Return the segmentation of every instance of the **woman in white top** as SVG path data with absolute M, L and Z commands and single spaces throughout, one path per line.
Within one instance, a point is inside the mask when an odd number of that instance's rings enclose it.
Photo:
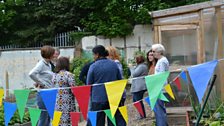
M 43 59 L 38 62 L 34 68 L 30 71 L 29 75 L 31 79 L 35 82 L 34 86 L 39 89 L 43 89 L 52 88 L 52 80 L 53 74 L 50 62 L 52 60 L 55 50 L 53 47 L 49 46 L 43 46 L 41 49 L 41 55 Z M 50 124 L 50 118 L 47 112 L 48 111 L 42 111 L 38 122 L 38 126 L 49 126 Z M 38 91 L 37 93 L 37 104 L 40 109 L 46 110 L 46 108 L 42 99 Z
M 154 57 L 158 59 L 158 60 L 155 67 L 155 74 L 156 74 L 170 70 L 169 69 L 169 63 L 166 57 L 164 56 L 165 50 L 164 46 L 160 44 L 153 44 L 152 46 L 152 50 Z M 158 99 L 156 104 L 155 107 L 156 126 L 166 126 L 168 125 L 166 111 L 165 105 L 163 101 L 159 99 Z

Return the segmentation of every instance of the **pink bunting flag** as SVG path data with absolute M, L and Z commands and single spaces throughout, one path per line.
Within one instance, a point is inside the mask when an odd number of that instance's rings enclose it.
M 177 79 L 176 77 L 174 81 L 177 86 L 177 87 L 180 92 L 181 88 L 181 85 L 179 77 L 177 77 Z
M 141 105 L 140 101 L 138 101 L 134 103 L 134 105 L 138 111 L 141 115 L 143 118 L 144 116 L 143 109 Z
M 72 122 L 72 126 L 78 126 L 78 125 L 80 118 L 80 112 L 70 112 L 71 122 Z
M 88 86 L 84 86 L 72 87 L 72 89 L 71 89 L 73 93 L 76 98 L 80 108 L 83 116 L 86 121 L 87 117 L 88 107 L 89 102 L 91 87 L 91 85 L 86 85 Z

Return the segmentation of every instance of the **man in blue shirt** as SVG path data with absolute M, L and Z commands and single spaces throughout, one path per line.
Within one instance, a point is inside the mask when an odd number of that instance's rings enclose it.
M 91 85 L 96 84 L 98 85 L 92 86 L 91 95 L 91 100 L 90 111 L 97 111 L 110 109 L 108 100 L 104 84 L 106 82 L 108 82 L 122 79 L 119 69 L 117 65 L 114 61 L 111 60 L 106 58 L 108 55 L 108 53 L 104 46 L 100 45 L 98 45 L 94 47 L 92 51 L 94 55 L 94 59 L 96 61 L 90 66 L 87 77 L 87 85 Z M 97 113 L 97 126 L 105 126 L 105 114 L 104 112 L 101 112 Z M 115 115 L 116 120 L 116 124 L 120 126 L 126 126 L 126 124 L 122 116 L 118 110 L 117 113 Z M 108 121 L 108 126 L 113 126 L 113 125 L 109 118 Z M 91 126 L 90 120 L 89 122 L 88 120 L 87 126 Z M 120 104 L 120 106 L 124 106 L 122 105 Z

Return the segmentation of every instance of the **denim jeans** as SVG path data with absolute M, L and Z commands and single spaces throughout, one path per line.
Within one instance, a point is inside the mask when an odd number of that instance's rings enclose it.
M 110 108 L 109 105 L 109 103 L 107 102 L 102 103 L 92 102 L 90 107 L 90 111 L 93 111 L 106 110 Z M 96 126 L 105 126 L 105 116 L 106 116 L 104 112 L 102 111 L 97 113 L 97 117 Z M 119 126 L 126 126 L 126 123 L 121 114 L 119 110 L 115 113 L 115 115 L 116 125 Z M 113 124 L 107 116 L 107 125 L 110 126 L 114 126 Z M 123 106 L 124 104 L 125 99 L 122 98 L 120 103 L 119 106 Z M 88 118 L 87 125 L 88 126 L 92 126 L 90 121 Z
M 143 99 L 144 94 L 146 90 L 141 90 L 143 91 L 135 92 L 133 94 L 133 102 L 135 102 L 141 100 L 140 103 L 143 110 L 143 115 L 144 113 L 143 117 L 141 114 L 140 117 L 145 118 L 146 116 L 144 105 L 142 100 L 140 99 Z
M 163 101 L 159 99 L 158 99 L 156 104 L 154 108 L 155 112 L 154 110 L 155 114 L 156 122 L 156 126 L 168 126 L 167 118 L 165 105 Z
M 38 122 L 38 126 L 51 126 L 50 121 L 50 117 L 47 111 L 41 111 L 41 114 Z M 37 98 L 36 96 L 37 102 L 37 104 L 40 110 L 41 109 L 46 110 L 46 108 L 42 99 L 38 91 L 37 93 Z

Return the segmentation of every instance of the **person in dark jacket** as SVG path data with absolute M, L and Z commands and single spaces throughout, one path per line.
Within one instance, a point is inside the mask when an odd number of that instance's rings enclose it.
M 92 88 L 91 93 L 91 101 L 89 109 L 89 111 L 100 111 L 110 109 L 108 100 L 105 87 L 104 84 L 105 82 L 109 82 L 122 79 L 119 68 L 115 62 L 111 60 L 106 58 L 108 56 L 108 52 L 106 51 L 105 47 L 101 45 L 98 45 L 94 47 L 92 51 L 94 56 L 95 63 L 90 66 L 87 77 L 87 85 L 93 85 Z M 97 118 L 96 125 L 99 126 L 105 126 L 105 114 L 104 112 L 101 112 L 97 113 Z M 115 115 L 116 122 L 117 126 L 126 126 L 125 120 L 123 118 L 120 112 L 118 110 Z M 109 118 L 107 119 L 108 125 L 109 126 L 113 126 L 113 125 Z M 88 120 L 87 126 L 91 126 L 91 122 Z M 96 85 L 93 84 L 98 84 Z
M 89 63 L 88 63 L 85 65 L 84 66 L 81 71 L 79 75 L 79 80 L 81 80 L 85 85 L 86 83 L 87 76 L 90 66 L 95 62 L 93 61 Z

